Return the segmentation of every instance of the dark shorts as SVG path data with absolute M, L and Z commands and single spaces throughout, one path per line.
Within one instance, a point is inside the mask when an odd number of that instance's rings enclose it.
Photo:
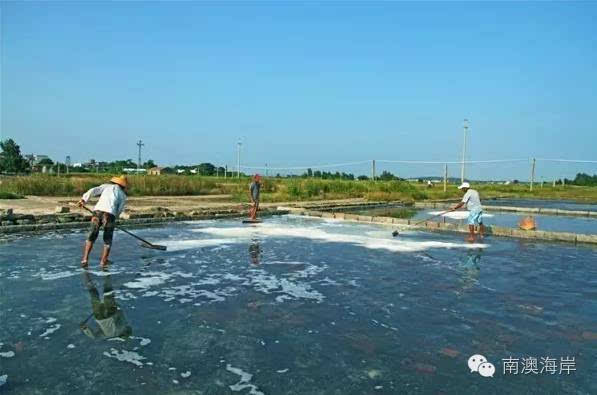
M 115 225 L 115 216 L 111 214 L 105 212 L 99 211 L 94 211 L 91 221 L 88 234 L 87 241 L 95 242 L 99 234 L 100 227 L 103 225 L 104 229 L 103 234 L 103 240 L 105 245 L 112 245 L 113 234 Z

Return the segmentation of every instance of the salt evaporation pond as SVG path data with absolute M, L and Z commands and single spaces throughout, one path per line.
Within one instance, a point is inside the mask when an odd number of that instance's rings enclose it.
M 485 211 L 483 218 L 484 224 L 504 227 L 517 228 L 521 219 L 529 215 L 535 218 L 538 230 L 560 232 L 568 232 L 584 234 L 597 234 L 597 217 L 586 217 L 564 216 L 522 213 L 514 213 L 490 211 Z M 468 211 L 456 211 L 445 215 L 447 222 L 465 224 L 468 217 Z M 412 219 L 416 221 L 423 220 L 442 213 L 442 211 L 432 210 L 423 210 L 418 212 Z M 442 217 L 431 219 L 434 221 L 442 221 Z
M 142 249 L 127 235 L 115 233 L 114 263 L 108 272 L 97 271 L 99 247 L 94 253 L 89 273 L 78 268 L 83 232 L 14 238 L 0 242 L 0 392 L 4 394 L 131 393 L 281 394 L 510 393 L 597 394 L 597 250 L 589 247 L 488 237 L 485 245 L 464 243 L 462 235 L 404 232 L 394 239 L 386 227 L 287 216 L 267 219 L 261 226 L 243 226 L 237 220 L 194 222 L 136 231 L 142 236 L 169 247 L 167 252 Z M 575 357 L 576 370 L 569 374 L 503 374 L 503 358 Z M 133 331 L 128 338 L 103 338 L 94 316 L 86 324 L 96 338 L 87 337 L 80 328 L 103 296 L 103 315 L 114 301 L 119 308 L 119 323 Z M 466 363 L 472 354 L 482 354 L 497 367 L 493 379 L 471 373 Z
M 566 210 L 591 211 L 593 212 L 597 211 L 597 204 L 583 203 L 571 200 L 559 200 L 537 199 L 483 199 L 482 201 L 483 205 L 490 206 L 506 206 L 519 207 L 540 208 L 544 208 Z

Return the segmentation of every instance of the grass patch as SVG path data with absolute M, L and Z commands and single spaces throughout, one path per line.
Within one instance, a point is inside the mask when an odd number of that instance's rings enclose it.
M 14 193 L 10 192 L 0 191 L 0 199 L 24 199 L 24 196 Z
M 300 201 L 363 198 L 372 201 L 401 201 L 406 203 L 429 199 L 459 199 L 462 195 L 455 184 L 449 185 L 446 192 L 440 187 L 427 188 L 426 184 L 402 181 L 375 181 L 325 180 L 310 178 L 294 178 L 290 179 L 264 178 L 261 190 L 263 202 Z M 249 201 L 248 192 L 249 178 L 234 178 L 168 175 L 156 176 L 128 176 L 131 185 L 130 196 L 178 196 L 201 195 L 231 195 L 234 201 L 245 202 Z M 35 174 L 30 176 L 0 177 L 1 184 L 0 191 L 10 198 L 18 198 L 26 195 L 45 196 L 80 196 L 90 188 L 101 184 L 110 179 L 111 175 L 101 174 L 80 174 L 64 176 Z M 520 184 L 503 185 L 493 184 L 472 184 L 473 188 L 479 190 L 482 200 L 497 198 L 523 198 L 573 200 L 597 204 L 597 187 L 565 186 L 537 185 L 531 193 L 528 185 Z

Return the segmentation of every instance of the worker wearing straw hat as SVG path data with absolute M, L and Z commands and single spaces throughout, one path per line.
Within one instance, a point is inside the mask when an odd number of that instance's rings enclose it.
M 478 226 L 478 233 L 480 238 L 483 239 L 484 229 L 482 215 L 483 213 L 479 193 L 475 190 L 471 188 L 469 182 L 464 182 L 457 188 L 464 192 L 464 195 L 461 201 L 452 210 L 457 210 L 466 204 L 467 208 L 469 211 L 468 221 L 469 229 L 469 234 L 468 241 L 473 242 L 475 241 L 475 226 Z
M 108 259 L 112 243 L 115 222 L 124 209 L 127 197 L 128 181 L 126 176 L 112 177 L 109 182 L 90 189 L 84 194 L 78 204 L 81 208 L 91 197 L 100 197 L 94 208 L 88 235 L 85 243 L 81 267 L 87 267 L 89 255 L 98 236 L 100 228 L 103 224 L 104 229 L 103 234 L 104 247 L 100 261 L 100 265 L 103 269 L 109 262 Z

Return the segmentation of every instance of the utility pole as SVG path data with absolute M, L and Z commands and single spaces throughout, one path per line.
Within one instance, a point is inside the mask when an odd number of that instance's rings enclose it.
M 226 179 L 227 177 L 228 167 L 226 163 L 225 167 L 224 178 Z
M 265 163 L 265 175 L 267 178 L 268 174 L 268 165 L 269 164 Z
M 137 142 L 138 148 L 138 161 L 137 174 L 140 174 L 141 162 L 141 150 L 143 145 L 144 147 L 144 144 L 141 139 Z
M 461 183 L 465 182 L 464 181 L 465 175 L 466 147 L 467 138 L 468 124 L 468 119 L 464 119 L 463 124 L 464 137 L 463 144 L 462 158 L 461 177 Z
M 444 172 L 443 189 L 444 193 L 447 192 L 447 184 L 448 170 L 448 166 L 449 165 L 445 164 L 444 168 Z
M 535 175 L 535 170 L 536 160 L 534 157 L 532 163 L 531 178 L 530 185 L 530 189 L 531 193 L 533 191 L 533 187 Z
M 71 163 L 71 159 L 70 156 L 66 156 L 65 165 L 66 163 L 66 174 L 69 174 L 69 168 Z
M 242 142 L 240 138 L 237 143 L 238 147 L 237 156 L 237 177 L 239 180 L 240 176 L 240 157 Z
M 376 175 L 376 167 L 375 160 L 372 160 L 372 180 L 375 181 Z

